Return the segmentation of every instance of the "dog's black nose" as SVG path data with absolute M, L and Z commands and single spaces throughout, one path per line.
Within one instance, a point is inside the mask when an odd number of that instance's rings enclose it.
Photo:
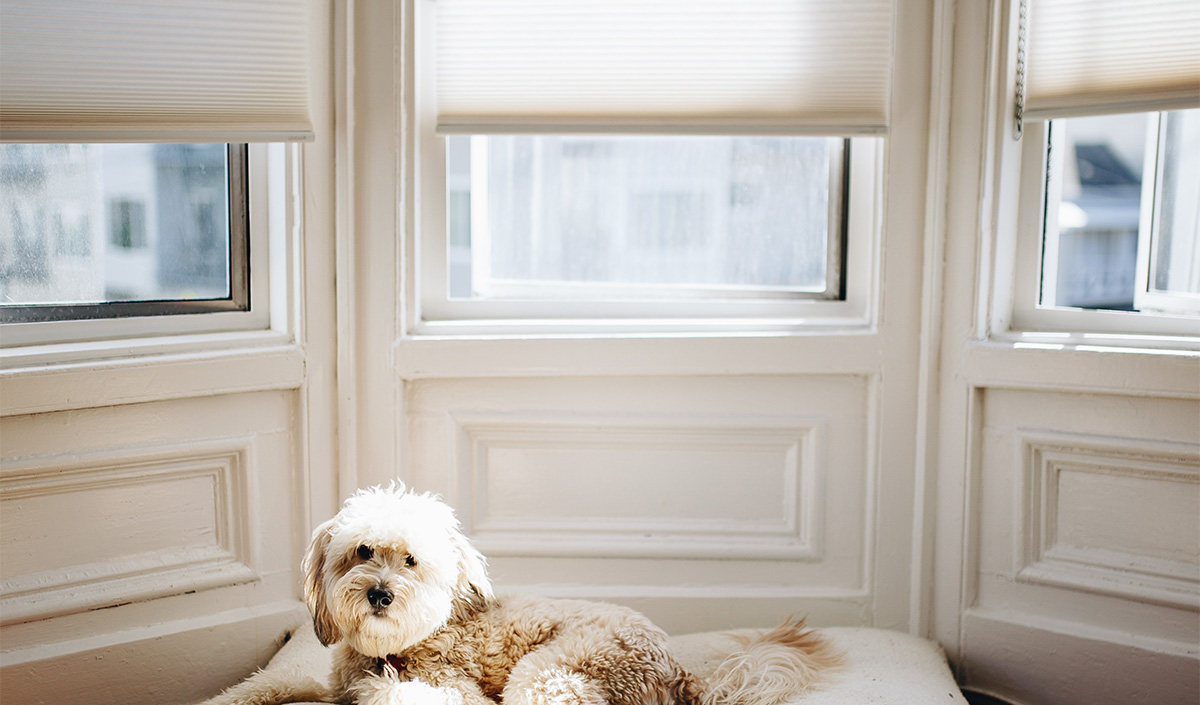
M 381 586 L 370 588 L 367 592 L 367 599 L 372 606 L 378 608 L 390 606 L 394 598 L 393 593 L 387 589 Z

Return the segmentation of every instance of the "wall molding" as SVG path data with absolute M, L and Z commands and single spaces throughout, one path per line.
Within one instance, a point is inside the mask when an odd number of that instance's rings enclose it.
M 1178 484 L 1181 491 L 1195 491 L 1200 484 L 1200 444 L 1099 437 L 1090 435 L 1019 429 L 1017 435 L 1022 466 L 1022 496 L 1017 503 L 1019 511 L 1015 571 L 1018 582 L 1041 584 L 1200 611 L 1200 565 L 1184 560 L 1173 560 L 1134 551 L 1096 545 L 1072 545 L 1060 540 L 1060 514 L 1063 477 L 1069 473 L 1085 478 L 1106 476 L 1126 480 Z
M 213 492 L 210 541 L 170 547 L 133 555 L 115 555 L 92 562 L 75 562 L 45 570 L 7 576 L 0 583 L 0 624 L 8 625 L 258 580 L 257 540 L 250 512 L 258 506 L 253 477 L 254 437 L 240 437 L 154 448 L 115 448 L 88 454 L 30 458 L 6 464 L 0 476 L 0 501 L 15 512 L 21 501 L 100 491 L 134 492 L 168 488 L 170 484 L 193 483 L 207 484 Z M 8 545 L 5 551 L 37 551 L 39 546 Z M 5 543 L 20 541 L 9 536 Z
M 809 417 L 764 417 L 663 414 L 564 415 L 542 414 L 489 414 L 450 412 L 451 452 L 457 487 L 457 506 L 467 532 L 483 553 L 493 556 L 758 560 L 819 561 L 822 557 L 822 523 L 825 419 Z M 688 516 L 616 515 L 522 517 L 496 516 L 488 496 L 489 458 L 496 451 L 524 453 L 555 452 L 593 453 L 602 449 L 619 449 L 641 457 L 671 460 L 699 450 L 771 458 L 777 472 L 780 507 L 779 516 L 753 519 L 705 511 L 711 507 L 694 507 L 696 513 Z
M 30 349 L 0 350 L 0 417 L 219 395 L 300 388 L 305 379 L 305 352 L 300 346 L 286 341 L 285 335 L 271 330 L 236 334 L 224 333 L 139 340 L 100 341 L 93 344 L 68 344 L 42 347 L 66 349 L 61 355 L 81 355 L 103 344 L 112 356 L 123 350 L 128 356 L 93 360 L 44 363 L 38 355 L 30 352 L 23 360 L 16 355 Z M 187 347 L 215 346 L 225 343 L 227 348 L 191 350 Z M 14 363 L 27 366 L 10 369 Z

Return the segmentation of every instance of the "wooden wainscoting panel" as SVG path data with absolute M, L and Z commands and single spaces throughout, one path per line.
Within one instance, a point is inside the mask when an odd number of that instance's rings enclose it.
M 1023 504 L 1024 550 L 1019 552 L 1018 580 L 1059 586 L 1193 609 L 1200 607 L 1200 533 L 1194 520 L 1200 516 L 1200 444 L 1172 443 L 1025 430 L 1019 432 L 1024 468 L 1026 500 Z
M 168 447 L 111 449 L 83 456 L 43 457 L 8 466 L 0 480 L 0 542 L 5 560 L 0 564 L 0 608 L 4 625 L 48 618 L 125 603 L 255 580 L 255 544 L 247 517 L 250 505 L 249 459 L 254 457 L 252 436 Z
M 735 558 L 770 560 L 819 560 L 820 480 L 819 452 L 825 420 L 818 417 L 725 417 L 687 414 L 576 416 L 455 414 L 457 470 L 465 502 L 459 513 L 480 547 L 491 555 L 630 558 Z

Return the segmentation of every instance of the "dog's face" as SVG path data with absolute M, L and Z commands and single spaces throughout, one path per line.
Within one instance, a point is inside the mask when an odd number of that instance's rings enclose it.
M 306 603 L 312 613 L 318 638 L 326 645 L 345 639 L 352 649 L 373 658 L 399 653 L 427 637 L 447 622 L 457 602 L 492 598 L 482 556 L 467 542 L 451 509 L 435 497 L 407 492 L 402 484 L 390 487 L 361 490 L 345 502 L 339 514 L 316 529 L 304 561 Z

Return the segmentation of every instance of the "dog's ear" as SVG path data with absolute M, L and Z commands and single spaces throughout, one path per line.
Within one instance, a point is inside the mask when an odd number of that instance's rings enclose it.
M 326 560 L 326 553 L 331 540 L 330 528 L 335 520 L 331 519 L 318 527 L 313 533 L 308 550 L 302 562 L 302 567 L 305 574 L 304 590 L 306 603 L 313 618 L 316 635 L 321 643 L 326 646 L 341 640 L 341 634 L 328 609 L 326 602 L 324 573 Z
M 470 543 L 461 532 L 455 530 L 451 533 L 458 560 L 458 583 L 456 587 L 459 593 L 469 598 L 474 594 L 485 600 L 490 600 L 494 598 L 492 586 L 487 575 L 485 559 Z

